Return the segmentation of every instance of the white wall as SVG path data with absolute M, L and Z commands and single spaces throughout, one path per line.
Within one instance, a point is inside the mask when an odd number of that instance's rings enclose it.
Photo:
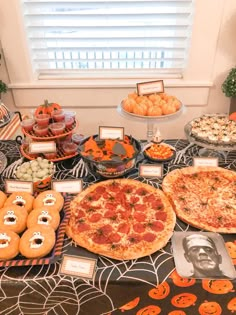
M 204 59 L 204 55 L 210 50 L 212 55 L 211 74 L 211 78 L 206 82 L 204 75 L 201 83 L 201 73 L 204 74 L 201 64 L 194 64 L 194 67 L 199 69 L 195 84 L 178 85 L 175 81 L 165 81 L 166 92 L 177 96 L 186 106 L 184 113 L 176 119 L 169 122 L 156 122 L 155 126 L 159 128 L 164 138 L 181 138 L 185 137 L 183 129 L 184 125 L 191 119 L 204 113 L 228 112 L 229 104 L 229 99 L 224 96 L 221 91 L 221 85 L 228 71 L 235 65 L 236 59 L 235 33 L 236 27 L 236 0 L 218 0 L 222 5 L 220 12 L 215 18 L 215 12 L 209 13 L 209 8 L 206 8 L 206 12 L 204 16 L 197 16 L 205 20 L 201 28 L 194 31 L 200 33 L 205 40 L 195 49 Z M 124 126 L 126 134 L 131 134 L 137 138 L 145 138 L 147 130 L 147 122 L 134 121 L 121 116 L 117 111 L 117 106 L 124 97 L 129 93 L 135 90 L 135 81 L 131 84 L 126 85 L 122 83 L 116 86 L 113 83 L 104 88 L 95 83 L 93 88 L 89 82 L 84 81 L 82 85 L 78 85 L 72 81 L 66 83 L 66 85 L 56 86 L 45 81 L 41 83 L 41 88 L 33 84 L 16 84 L 11 81 L 12 91 L 3 96 L 3 102 L 13 110 L 17 109 L 24 113 L 28 113 L 45 99 L 59 103 L 64 107 L 76 110 L 79 123 L 79 132 L 84 133 L 86 135 L 97 133 L 99 125 L 105 125 Z M 203 36 L 205 32 L 210 32 L 207 28 L 207 19 L 216 19 L 220 26 L 219 31 L 215 29 L 211 29 L 212 35 L 215 39 L 211 41 L 211 34 L 207 33 L 207 38 Z M 4 24 L 0 33 L 2 43 L 6 43 L 4 31 Z M 1 69 L 1 77 L 7 81 L 7 74 L 3 66 Z M 202 6 L 206 4 L 205 0 L 197 0 L 198 4 Z M 214 7 L 215 1 L 211 0 L 206 3 Z M 0 0 L 1 7 L 6 4 L 5 0 Z M 10 65 L 11 59 L 8 55 L 8 60 Z

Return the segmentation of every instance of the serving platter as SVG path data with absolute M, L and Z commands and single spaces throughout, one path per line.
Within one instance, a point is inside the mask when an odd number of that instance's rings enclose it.
M 64 206 L 60 213 L 61 217 L 60 224 L 56 232 L 56 241 L 54 246 L 51 252 L 46 256 L 41 258 L 29 259 L 28 259 L 21 255 L 17 255 L 14 259 L 8 260 L 4 260 L 0 261 L 0 267 L 22 266 L 43 265 L 47 265 L 53 263 L 54 263 L 60 259 L 61 257 L 65 234 L 66 226 L 70 216 L 70 211 L 69 204 L 70 206 L 71 197 L 70 196 L 66 196 Z

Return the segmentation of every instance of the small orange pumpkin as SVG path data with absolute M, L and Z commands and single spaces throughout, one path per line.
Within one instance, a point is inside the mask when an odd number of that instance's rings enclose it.
M 197 299 L 197 296 L 191 293 L 185 292 L 187 293 L 182 293 L 174 296 L 171 300 L 172 305 L 176 307 L 182 308 L 186 308 L 192 305 L 194 305 Z
M 151 106 L 153 107 L 149 107 L 147 111 L 147 115 L 150 116 L 160 116 L 162 115 L 162 111 L 161 107 L 157 106 Z
M 232 120 L 236 121 L 236 112 L 234 112 L 229 115 L 229 119 Z
M 183 287 L 188 287 L 194 285 L 196 281 L 194 278 L 186 278 L 182 277 L 178 274 L 176 270 L 174 270 L 170 276 L 170 277 L 173 281 L 173 282 L 176 286 Z
M 52 102 L 53 103 L 49 103 L 47 99 L 46 101 L 45 99 L 44 104 L 38 106 L 35 111 L 35 115 L 42 114 L 47 114 L 51 115 L 52 111 L 61 109 L 61 107 L 59 104 Z
M 140 104 L 136 104 L 133 108 L 133 113 L 139 115 L 145 116 L 147 113 L 147 108 L 146 104 L 142 103 L 138 103 Z
M 236 311 L 236 297 L 234 298 L 233 298 L 228 302 L 227 307 L 232 313 Z
M 229 253 L 229 254 L 232 259 L 234 265 L 236 265 L 236 240 L 233 242 L 226 242 L 225 244 Z
M 206 301 L 200 305 L 198 309 L 200 315 L 221 315 L 222 313 L 222 309 L 219 303 L 212 301 L 210 302 Z
M 156 315 L 160 314 L 161 310 L 161 308 L 155 305 L 149 305 L 139 310 L 136 314 L 137 315 Z
M 170 312 L 169 311 L 168 315 L 186 315 L 186 313 L 184 311 L 180 310 L 174 310 Z
M 136 297 L 136 298 L 124 305 L 119 308 L 122 312 L 128 310 L 130 310 L 136 307 L 138 304 L 140 300 L 140 297 Z
M 170 288 L 169 284 L 165 281 L 158 285 L 157 287 L 150 290 L 149 289 L 148 296 L 154 299 L 162 299 L 166 298 L 169 294 L 170 292 Z
M 202 282 L 202 288 L 211 293 L 218 294 L 226 294 L 230 292 L 234 292 L 232 282 L 229 280 L 215 280 L 203 279 Z

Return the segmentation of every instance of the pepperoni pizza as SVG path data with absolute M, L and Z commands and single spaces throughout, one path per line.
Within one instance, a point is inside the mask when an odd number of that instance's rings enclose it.
M 202 167 L 204 166 L 194 167 L 192 166 L 181 169 L 174 170 L 167 174 L 163 181 L 162 186 L 163 190 L 169 198 L 178 217 L 193 226 L 198 228 L 210 231 L 222 233 L 236 233 L 236 173 L 233 171 L 219 167 Z
M 99 182 L 90 186 L 76 196 L 70 204 L 71 214 L 69 222 L 67 226 L 67 235 L 73 239 L 77 244 L 95 253 L 119 260 L 127 260 L 134 259 L 149 255 L 165 246 L 172 235 L 176 220 L 176 216 L 168 199 L 162 191 L 149 185 L 130 179 L 113 179 Z

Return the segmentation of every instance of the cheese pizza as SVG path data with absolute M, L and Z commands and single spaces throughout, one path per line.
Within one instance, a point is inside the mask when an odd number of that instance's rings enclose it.
M 192 166 L 187 168 L 172 170 L 164 179 L 162 185 L 163 190 L 169 198 L 178 218 L 195 227 L 209 231 L 224 233 L 236 233 L 236 173 L 233 171 L 219 167 L 206 167 L 200 166 L 196 167 Z
M 67 235 L 73 239 L 77 244 L 92 252 L 119 260 L 127 260 L 134 259 L 149 255 L 165 246 L 172 235 L 176 220 L 176 216 L 168 199 L 161 190 L 151 186 L 132 179 L 113 179 L 99 182 L 90 186 L 76 196 L 72 201 L 70 205 L 71 213 L 70 219 L 66 229 Z

